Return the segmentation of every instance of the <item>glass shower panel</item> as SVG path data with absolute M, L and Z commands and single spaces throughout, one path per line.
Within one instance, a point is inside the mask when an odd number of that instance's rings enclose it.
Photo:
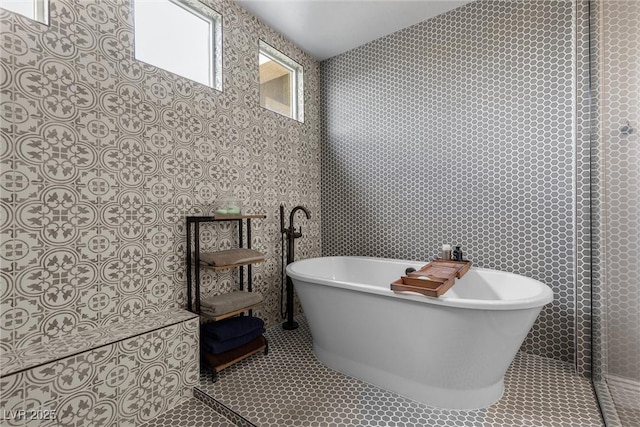
M 598 83 L 599 122 L 597 164 L 599 181 L 596 194 L 599 211 L 595 225 L 600 247 L 598 259 L 594 260 L 600 267 L 593 283 L 594 294 L 593 317 L 594 326 L 593 359 L 594 382 L 608 426 L 640 426 L 640 67 L 637 62 L 640 49 L 640 2 L 633 0 L 621 1 L 601 1 L 593 4 L 597 14 L 591 17 L 597 22 L 597 59 L 593 64 Z

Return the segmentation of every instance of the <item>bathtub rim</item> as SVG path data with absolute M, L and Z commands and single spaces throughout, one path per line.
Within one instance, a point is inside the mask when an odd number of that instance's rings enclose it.
M 426 296 L 411 292 L 395 292 L 390 289 L 364 284 L 328 279 L 301 272 L 300 267 L 309 262 L 324 259 L 362 259 L 388 262 L 408 266 L 421 267 L 425 263 L 412 260 L 406 260 L 376 257 L 354 256 L 329 256 L 310 258 L 293 262 L 286 267 L 286 274 L 294 280 L 309 282 L 339 288 L 365 292 L 405 300 L 442 306 L 466 309 L 493 310 L 514 310 L 541 307 L 552 302 L 554 298 L 553 292 L 550 287 L 538 280 L 514 273 L 479 267 L 471 267 L 474 271 L 482 273 L 483 271 L 502 274 L 521 280 L 527 281 L 536 285 L 540 292 L 534 295 L 516 299 L 502 300 L 473 299 L 442 296 L 438 298 Z

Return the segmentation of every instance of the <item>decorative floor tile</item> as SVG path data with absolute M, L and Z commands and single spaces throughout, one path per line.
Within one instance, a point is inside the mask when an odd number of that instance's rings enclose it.
M 201 401 L 195 398 L 191 398 L 185 402 L 144 424 L 142 427 L 173 427 L 177 426 L 200 427 L 234 427 L 235 425 Z
M 485 409 L 468 411 L 439 409 L 422 404 L 339 373 L 320 364 L 312 353 L 312 340 L 305 318 L 299 317 L 300 328 L 294 331 L 283 331 L 279 326 L 269 329 L 266 334 L 270 344 L 269 355 L 257 354 L 220 372 L 217 383 L 212 383 L 205 371 L 201 377 L 199 389 L 257 426 L 327 426 L 331 425 L 350 426 L 510 426 L 596 427 L 603 425 L 594 393 L 589 380 L 575 374 L 570 364 L 520 352 L 507 372 L 505 379 L 505 394 L 499 402 Z

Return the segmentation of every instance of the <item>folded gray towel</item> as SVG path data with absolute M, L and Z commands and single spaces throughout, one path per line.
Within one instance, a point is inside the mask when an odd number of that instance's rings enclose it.
M 216 267 L 237 264 L 261 261 L 264 260 L 264 255 L 257 251 L 245 248 L 235 248 L 237 249 L 224 250 L 215 252 L 201 253 L 200 256 L 200 264 Z
M 201 299 L 201 311 L 206 314 L 214 316 L 218 316 L 238 310 L 242 308 L 257 304 L 263 301 L 262 294 L 243 291 L 236 291 L 228 293 L 214 296 Z

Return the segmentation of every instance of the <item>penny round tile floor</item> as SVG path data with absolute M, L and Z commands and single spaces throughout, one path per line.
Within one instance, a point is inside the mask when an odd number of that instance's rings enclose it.
M 198 390 L 201 396 L 210 395 L 210 402 L 238 415 L 236 425 L 278 426 L 474 426 L 589 427 L 604 426 L 590 380 L 577 375 L 570 364 L 521 352 L 516 356 L 505 377 L 505 393 L 501 400 L 487 408 L 476 410 L 449 410 L 428 406 L 334 371 L 321 364 L 313 355 L 311 334 L 304 318 L 299 316 L 300 329 L 285 332 L 278 326 L 269 329 L 265 335 L 269 341 L 269 355 L 257 354 L 220 372 L 216 383 L 212 383 L 204 368 Z

